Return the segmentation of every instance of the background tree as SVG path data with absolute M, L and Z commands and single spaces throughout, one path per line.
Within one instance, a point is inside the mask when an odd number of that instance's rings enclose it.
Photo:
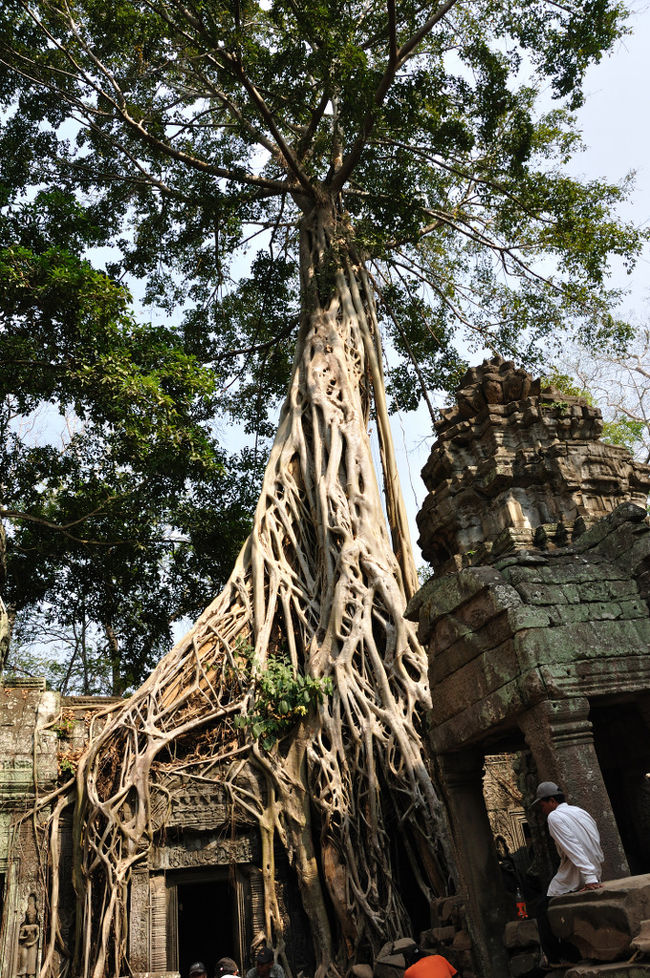
M 531 359 L 536 343 L 568 325 L 592 344 L 627 334 L 610 313 L 617 296 L 605 285 L 609 254 L 635 255 L 640 235 L 611 216 L 625 188 L 570 180 L 561 167 L 579 142 L 571 113 L 580 102 L 583 71 L 621 35 L 623 7 L 607 0 L 405 3 L 345 0 L 232 0 L 101 0 L 9 0 L 0 13 L 6 148 L 20 144 L 40 183 L 82 195 L 87 207 L 105 217 L 105 238 L 120 249 L 109 272 L 146 277 L 145 300 L 167 309 L 183 307 L 182 333 L 189 349 L 229 370 L 227 406 L 257 435 L 269 434 L 270 411 L 288 388 L 249 538 L 221 595 L 89 746 L 78 770 L 77 837 L 86 840 L 75 869 L 79 922 L 73 972 L 83 974 L 120 973 L 125 950 L 125 886 L 131 866 L 146 853 L 153 831 L 149 802 L 172 772 L 216 779 L 227 788 L 234 812 L 255 812 L 262 836 L 268 936 L 282 945 L 282 923 L 275 897 L 272 852 L 276 833 L 295 865 L 321 976 L 411 927 L 404 880 L 391 861 L 391 826 L 396 823 L 424 901 L 447 886 L 440 811 L 420 737 L 422 713 L 430 706 L 424 654 L 403 615 L 406 598 L 416 586 L 393 454 L 383 373 L 380 326 L 398 359 L 388 374 L 392 403 L 411 407 L 420 387 L 452 386 L 464 366 L 453 342 L 460 333 L 479 345 Z M 277 688 L 276 714 L 285 720 L 282 749 L 254 737 L 264 677 L 288 675 L 277 663 L 288 662 L 295 684 L 316 683 L 299 712 L 294 689 Z M 265 247 L 237 288 L 227 289 L 235 258 L 256 237 Z M 388 531 L 366 434 L 372 418 L 377 428 L 382 458 Z M 58 906 L 54 903 L 44 972 L 54 962 Z M 537 96 L 551 89 L 557 106 L 540 112 Z
M 633 335 L 622 350 L 607 348 L 588 350 L 576 343 L 557 357 L 559 379 L 580 396 L 586 396 L 603 411 L 604 423 L 603 437 L 612 443 L 626 446 L 640 462 L 650 463 L 650 328 L 640 325 L 634 328 Z
M 78 692 L 120 692 L 140 681 L 170 645 L 172 623 L 183 615 L 196 614 L 226 577 L 247 530 L 253 501 L 250 493 L 235 491 L 236 477 L 224 469 L 224 458 L 211 431 L 217 377 L 183 349 L 182 339 L 167 328 L 137 325 L 129 310 L 129 294 L 75 253 L 94 240 L 86 213 L 69 197 L 56 193 L 46 200 L 38 194 L 32 202 L 5 209 L 0 230 L 0 517 L 8 528 L 3 592 L 10 622 L 18 615 L 34 643 L 36 621 L 42 649 L 52 647 L 51 634 L 67 628 L 72 650 L 87 652 L 90 635 L 101 647 L 109 669 L 75 671 L 74 658 L 51 666 L 65 677 L 84 677 Z M 212 537 L 219 536 L 219 546 L 207 555 L 206 505 L 205 496 L 219 501 L 211 504 Z M 39 410 L 46 432 L 36 439 L 23 426 Z M 187 556 L 193 537 L 202 538 L 201 564 Z M 7 666 L 26 668 L 15 641 Z M 85 638 L 80 646 L 74 633 L 80 627 Z M 7 636 L 3 661 L 9 653 Z

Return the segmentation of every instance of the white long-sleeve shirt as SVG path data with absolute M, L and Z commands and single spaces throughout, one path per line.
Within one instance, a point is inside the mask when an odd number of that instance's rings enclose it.
M 600 837 L 596 823 L 590 814 L 578 807 L 562 803 L 547 816 L 549 832 L 555 843 L 561 858 L 560 867 L 551 881 L 547 892 L 550 897 L 579 890 L 588 883 L 595 883 L 601 881 L 601 869 L 604 858 L 600 843 Z

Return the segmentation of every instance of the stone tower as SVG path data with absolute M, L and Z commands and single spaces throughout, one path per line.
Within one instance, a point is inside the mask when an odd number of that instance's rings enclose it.
M 497 356 L 467 372 L 457 393 L 457 404 L 443 412 L 436 426 L 437 440 L 422 474 L 429 493 L 417 518 L 423 555 L 437 573 L 447 573 L 511 550 L 542 544 L 561 547 L 626 500 L 644 507 L 650 486 L 650 468 L 635 464 L 626 448 L 601 442 L 602 420 L 600 411 L 583 398 L 567 396 Z

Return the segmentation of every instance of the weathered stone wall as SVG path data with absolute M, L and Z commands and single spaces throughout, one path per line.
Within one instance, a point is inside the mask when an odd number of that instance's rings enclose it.
M 520 712 L 549 697 L 638 695 L 640 688 L 650 688 L 650 619 L 645 595 L 647 566 L 650 562 L 650 527 L 644 509 L 626 504 L 592 528 L 570 547 L 549 552 L 527 550 L 497 559 L 491 566 L 465 568 L 457 574 L 433 577 L 408 605 L 407 616 L 419 622 L 419 638 L 430 651 L 430 682 L 436 691 L 432 712 L 432 736 L 438 752 L 485 739 L 487 731 L 495 741 L 512 726 Z
M 44 681 L 24 681 L 14 686 L 0 686 L 0 870 L 5 880 L 5 894 L 0 941 L 0 975 L 9 977 L 16 973 L 19 955 L 29 955 L 38 964 L 42 956 L 44 896 L 42 886 L 42 873 L 31 820 L 20 821 L 33 803 L 37 785 L 40 794 L 46 794 L 57 782 L 57 733 L 51 726 L 59 714 L 59 694 L 46 691 Z
M 436 573 L 410 602 L 406 616 L 418 622 L 418 636 L 428 650 L 432 703 L 428 735 L 437 758 L 470 925 L 486 977 L 501 978 L 511 966 L 497 937 L 498 925 L 511 911 L 494 845 L 495 829 L 507 819 L 510 801 L 497 813 L 494 790 L 483 793 L 486 757 L 524 751 L 532 758 L 532 780 L 553 780 L 567 791 L 569 800 L 595 813 L 600 827 L 607 879 L 629 875 L 625 845 L 645 872 L 650 870 L 650 853 L 637 826 L 622 821 L 631 809 L 642 826 L 648 817 L 639 780 L 650 768 L 650 526 L 645 507 L 650 480 L 650 468 L 636 464 L 626 450 L 600 442 L 601 414 L 582 400 L 547 388 L 497 357 L 468 373 L 461 384 L 457 406 L 444 413 L 437 427 L 438 438 L 423 473 L 429 492 L 418 518 L 423 552 Z M 550 868 L 551 851 L 543 823 L 530 813 L 531 846 L 543 877 Z M 607 760 L 608 726 L 616 718 L 616 759 Z M 522 949 L 517 975 L 530 965 L 531 951 Z M 523 807 L 533 800 L 528 784 Z

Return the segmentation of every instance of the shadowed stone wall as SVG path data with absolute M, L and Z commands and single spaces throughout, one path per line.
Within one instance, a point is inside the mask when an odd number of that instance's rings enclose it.
M 428 650 L 433 703 L 428 732 L 438 762 L 467 904 L 479 943 L 485 977 L 507 975 L 500 926 L 512 910 L 504 895 L 482 788 L 486 755 L 530 751 L 537 779 L 557 781 L 571 800 L 597 816 L 605 855 L 605 878 L 629 876 L 628 853 L 638 872 L 650 872 L 650 843 L 641 827 L 647 823 L 645 776 L 650 770 L 650 525 L 645 510 L 650 468 L 636 464 L 625 449 L 600 443 L 601 414 L 581 399 L 566 397 L 498 358 L 467 372 L 458 394 L 458 405 L 445 412 L 437 426 L 438 440 L 422 473 L 430 492 L 418 517 L 422 549 L 436 573 L 408 604 L 407 617 L 418 622 L 418 636 Z M 533 817 L 530 827 L 533 847 L 547 847 L 544 826 Z M 612 717 L 618 718 L 615 765 L 607 751 Z M 625 812 L 638 812 L 633 825 Z

